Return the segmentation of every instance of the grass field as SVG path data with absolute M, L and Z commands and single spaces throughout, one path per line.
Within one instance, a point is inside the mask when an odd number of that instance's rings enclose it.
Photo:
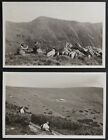
M 43 65 L 43 66 L 46 65 L 52 65 L 61 66 L 59 65 L 63 66 L 61 65 L 66 66 L 67 64 L 67 66 L 71 65 L 69 66 L 74 65 L 102 65 L 102 59 L 98 57 L 94 56 L 96 57 L 92 57 L 90 60 L 88 57 L 85 57 L 82 59 L 77 58 L 73 59 L 67 56 L 59 56 L 53 57 L 51 58 L 44 55 L 27 54 L 25 56 L 10 54 L 6 55 L 6 57 L 5 64 L 8 65 L 20 65 L 24 66 L 23 65 L 27 66 L 32 65 L 32 66 Z

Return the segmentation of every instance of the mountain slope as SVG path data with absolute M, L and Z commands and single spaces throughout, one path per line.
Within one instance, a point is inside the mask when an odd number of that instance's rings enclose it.
M 52 18 L 44 17 L 39 17 L 34 20 L 30 22 L 20 23 L 6 22 L 6 48 L 7 52 L 12 51 L 13 51 L 18 47 L 19 43 L 24 42 L 30 45 L 31 46 L 33 45 L 34 41 L 38 40 L 43 41 L 50 42 L 51 46 L 62 48 L 64 47 L 63 43 L 66 41 L 68 41 L 72 43 L 73 44 L 76 42 L 78 42 L 83 46 L 91 45 L 97 47 L 102 47 L 102 24 L 100 23 L 84 23 L 73 21 L 69 21 L 56 19 Z M 45 44 L 42 46 L 45 47 Z
M 6 101 L 10 102 L 8 103 L 13 103 L 17 105 L 24 106 L 28 106 L 32 113 L 37 114 L 49 114 L 50 116 L 50 113 L 56 116 L 66 117 L 67 114 L 71 114 L 69 112 L 75 111 L 76 109 L 76 116 L 75 113 L 70 115 L 72 115 L 72 119 L 76 119 L 78 116 L 78 118 L 85 117 L 85 116 L 83 113 L 82 115 L 78 113 L 78 110 L 88 110 L 86 109 L 96 110 L 102 113 L 103 111 L 103 89 L 101 88 L 85 87 L 87 88 L 68 88 L 64 89 L 60 88 L 61 89 L 45 88 L 29 88 L 7 87 L 6 90 Z M 63 101 L 59 100 L 61 99 L 65 99 Z M 90 118 L 90 113 L 89 116 Z

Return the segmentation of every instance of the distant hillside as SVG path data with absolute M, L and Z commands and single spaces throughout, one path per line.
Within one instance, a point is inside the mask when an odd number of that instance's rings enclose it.
M 76 110 L 81 108 L 82 109 L 86 108 L 97 109 L 97 110 L 102 112 L 103 104 L 103 89 L 101 88 L 88 87 L 74 88 L 36 88 L 32 88 L 14 87 L 7 87 L 6 90 L 6 100 L 11 103 L 15 103 L 17 105 L 23 106 L 21 105 L 29 106 L 31 111 L 36 114 L 41 113 L 43 114 L 45 110 L 46 109 L 42 106 L 46 106 L 47 109 L 48 107 L 48 111 L 53 111 L 55 115 L 59 116 L 64 115 L 62 106 L 64 105 L 67 110 L 70 109 L 68 110 L 76 109 Z M 57 99 L 65 99 L 66 102 L 61 102 L 61 104 L 60 106 L 60 102 L 57 101 Z M 11 97 L 12 95 L 12 99 Z
M 19 43 L 24 42 L 28 44 L 32 47 L 34 41 L 38 40 L 43 41 L 50 42 L 51 47 L 55 46 L 53 47 L 59 48 L 63 48 L 64 46 L 63 42 L 67 41 L 71 42 L 73 44 L 76 42 L 78 42 L 83 46 L 91 45 L 97 47 L 102 47 L 102 24 L 100 23 L 83 23 L 75 21 L 69 21 L 56 19 L 52 18 L 44 17 L 39 17 L 34 20 L 30 22 L 20 23 L 6 22 L 6 52 L 13 52 L 19 45 Z M 46 46 L 44 43 L 42 47 L 47 47 L 48 43 Z M 54 43 L 55 42 L 57 43 Z M 58 43 L 59 42 L 61 43 Z

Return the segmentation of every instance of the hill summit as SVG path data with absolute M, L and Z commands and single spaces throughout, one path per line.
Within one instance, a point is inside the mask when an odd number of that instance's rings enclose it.
M 6 22 L 6 50 L 7 52 L 12 51 L 20 44 L 17 43 L 25 42 L 30 45 L 32 45 L 34 41 L 38 40 L 42 41 L 51 42 L 61 42 L 68 41 L 73 44 L 76 42 L 80 43 L 84 47 L 89 45 L 94 46 L 98 48 L 101 48 L 102 46 L 102 23 L 89 23 L 73 21 L 57 19 L 48 17 L 47 17 L 42 16 L 35 19 L 30 22 L 15 23 L 13 22 Z M 63 47 L 62 44 L 61 47 Z M 54 46 L 57 47 L 59 46 Z

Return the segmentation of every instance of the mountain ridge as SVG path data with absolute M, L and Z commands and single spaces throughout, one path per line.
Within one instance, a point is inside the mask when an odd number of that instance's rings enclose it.
M 6 22 L 13 23 L 26 23 L 35 22 L 37 20 L 43 20 L 47 19 L 58 20 L 69 22 L 68 21 L 74 22 L 77 23 L 75 22 L 83 23 L 96 24 L 102 24 L 102 22 L 95 22 L 81 21 L 73 20 L 61 19 L 52 17 L 44 16 L 40 16 L 36 18 L 29 21 L 22 21 L 18 22 L 12 21 L 7 20 Z
M 16 49 L 22 41 L 23 42 L 27 44 L 31 47 L 33 46 L 33 44 L 36 40 L 50 42 L 50 47 L 61 48 L 62 48 L 66 45 L 62 43 L 60 44 L 57 42 L 65 42 L 67 41 L 73 44 L 75 44 L 76 41 L 84 47 L 87 46 L 94 46 L 98 48 L 102 48 L 102 23 L 95 23 L 81 22 L 65 20 L 52 18 L 42 16 L 35 19 L 30 22 L 15 23 L 13 22 L 6 22 L 6 52 L 16 50 Z M 41 47 L 45 48 L 46 46 L 44 45 Z M 47 42 L 47 46 L 49 45 Z

